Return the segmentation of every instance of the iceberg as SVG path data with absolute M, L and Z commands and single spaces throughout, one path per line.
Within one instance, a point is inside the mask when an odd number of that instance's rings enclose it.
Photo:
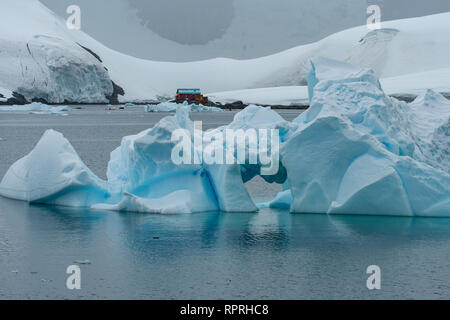
M 311 107 L 292 122 L 299 126 L 281 149 L 282 161 L 286 169 L 292 195 L 291 211 L 311 213 L 391 215 L 450 216 L 450 167 L 442 164 L 448 161 L 449 124 L 450 110 L 447 104 L 436 107 L 428 107 L 423 103 L 428 100 L 432 105 L 445 103 L 439 94 L 430 92 L 409 105 L 386 96 L 373 72 L 368 69 L 359 69 L 348 64 L 322 58 L 312 60 L 313 69 L 308 76 Z M 433 146 L 430 136 L 436 137 L 438 147 Z M 436 158 L 445 161 L 437 165 Z M 434 152 L 427 152 L 430 147 Z
M 409 104 L 411 111 L 409 118 L 415 144 L 418 146 L 417 151 L 417 156 L 433 167 L 439 168 L 449 173 L 450 169 L 450 135 L 449 131 L 450 125 L 449 120 L 450 101 L 438 93 L 431 90 L 427 90 L 418 96 L 416 100 Z
M 147 112 L 175 112 L 180 108 L 180 104 L 175 103 L 171 102 L 165 102 L 155 105 L 148 105 L 144 106 L 144 110 Z M 183 105 L 183 106 L 187 106 L 190 110 L 190 112 L 222 112 L 223 110 L 217 107 L 212 107 L 201 105 L 191 104 L 190 106 L 186 101 Z
M 387 96 L 374 72 L 369 69 L 360 69 L 349 64 L 324 58 L 312 59 L 312 69 L 308 76 L 310 108 L 291 122 L 285 120 L 277 113 L 269 108 L 252 105 L 238 113 L 230 124 L 205 132 L 197 132 L 194 122 L 189 119 L 190 106 L 178 106 L 176 114 L 163 118 L 154 127 L 132 136 L 124 137 L 119 147 L 112 152 L 107 171 L 107 181 L 100 180 L 82 162 L 68 141 L 60 134 L 51 130 L 46 132 L 32 152 L 11 166 L 0 184 L 0 195 L 24 201 L 71 206 L 86 206 L 96 210 L 128 211 L 167 214 L 213 211 L 238 212 L 254 212 L 263 207 L 288 209 L 292 212 L 303 213 L 381 215 L 450 217 L 450 168 L 449 164 L 450 136 L 450 103 L 441 95 L 431 90 L 425 91 L 414 101 L 408 104 Z M 246 145 L 243 162 L 238 151 L 216 137 L 223 135 L 228 130 L 240 130 L 244 134 L 249 130 L 277 130 L 280 145 L 278 171 L 264 175 L 264 162 L 249 163 L 248 159 L 259 150 L 273 151 L 276 145 L 269 139 Z M 177 164 L 172 158 L 177 142 L 174 138 L 174 132 L 182 133 L 191 147 L 187 152 L 196 159 L 208 159 L 220 151 L 239 161 L 227 164 L 199 162 Z M 284 190 L 272 201 L 256 206 L 244 184 L 259 175 L 267 182 L 282 184 Z
M 0 184 L 0 195 L 7 197 L 32 203 L 80 207 L 89 207 L 93 204 L 103 202 L 110 197 L 106 183 L 93 174 L 85 165 L 78 156 L 70 143 L 66 140 L 62 134 L 52 130 L 47 130 L 33 150 L 26 156 L 14 163 L 5 175 Z
M 153 128 L 142 132 L 137 135 L 124 137 L 120 146 L 111 153 L 111 159 L 108 165 L 107 174 L 111 192 L 123 195 L 121 203 L 109 204 L 101 204 L 93 207 L 97 209 L 101 208 L 110 210 L 170 213 L 183 213 L 213 211 L 218 210 L 217 199 L 208 174 L 201 165 L 177 165 L 172 161 L 171 156 L 175 144 L 172 140 L 172 132 L 178 129 L 186 130 L 187 134 L 193 132 L 194 126 L 188 115 L 189 109 L 185 106 L 181 106 L 176 115 L 164 118 Z

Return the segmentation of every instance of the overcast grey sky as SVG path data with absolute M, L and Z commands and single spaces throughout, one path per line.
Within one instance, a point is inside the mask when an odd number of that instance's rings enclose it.
M 390 20 L 403 18 L 410 17 L 414 17 L 426 15 L 443 12 L 450 12 L 450 0 L 385 0 L 383 1 L 379 0 L 367 1 L 382 4 L 383 10 L 383 15 L 385 20 Z
M 388 20 L 419 16 L 450 11 L 450 0 L 286 0 L 39 0 L 44 4 L 61 16 L 67 18 L 66 9 L 70 4 L 78 4 L 82 10 L 82 30 L 113 49 L 142 58 L 162 60 L 181 61 L 210 58 L 218 56 L 237 58 L 252 58 L 277 52 L 288 48 L 318 40 L 335 32 L 365 23 L 367 4 L 379 4 L 382 9 L 382 20 Z

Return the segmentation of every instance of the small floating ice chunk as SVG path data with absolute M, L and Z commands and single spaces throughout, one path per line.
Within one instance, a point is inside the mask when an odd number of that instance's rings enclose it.
M 67 106 L 52 106 L 45 104 L 37 102 L 33 102 L 33 103 L 26 105 L 1 106 L 0 111 L 17 112 L 15 111 L 22 112 L 28 112 L 31 114 L 48 114 L 67 115 L 66 111 L 67 112 L 72 110 L 72 108 Z
M 194 104 L 190 105 L 186 102 L 182 105 L 176 103 L 170 102 L 165 102 L 155 105 L 148 105 L 144 106 L 144 110 L 147 112 L 175 112 L 182 106 L 186 106 L 188 107 L 190 112 L 223 112 L 223 110 L 219 108 L 215 107 L 211 107 L 202 105 L 198 105 Z
M 75 260 L 74 263 L 84 265 L 92 264 L 93 263 L 89 260 Z

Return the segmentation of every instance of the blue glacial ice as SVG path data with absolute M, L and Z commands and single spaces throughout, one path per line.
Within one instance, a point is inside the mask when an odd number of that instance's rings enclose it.
M 372 70 L 361 70 L 350 65 L 322 58 L 313 60 L 313 67 L 308 77 L 311 105 L 309 109 L 293 121 L 298 127 L 293 135 L 281 148 L 282 161 L 287 171 L 292 194 L 291 212 L 343 214 L 450 216 L 449 118 L 450 114 L 449 103 L 436 93 L 428 91 L 411 104 L 400 102 L 385 95 Z
M 422 216 L 450 216 L 450 102 L 437 93 L 428 90 L 409 104 L 387 97 L 372 70 L 356 68 L 348 64 L 321 58 L 312 60 L 312 70 L 308 75 L 311 107 L 292 122 L 286 121 L 273 110 L 257 106 L 250 106 L 237 114 L 231 124 L 203 133 L 201 139 L 203 148 L 191 150 L 194 156 L 205 159 L 223 148 L 237 159 L 239 154 L 213 138 L 227 130 L 267 129 L 279 131 L 280 161 L 277 174 L 267 175 L 262 174 L 263 163 L 251 164 L 175 164 L 171 157 L 175 144 L 172 137 L 175 130 L 182 130 L 191 141 L 198 139 L 198 133 L 189 117 L 190 108 L 186 106 L 178 108 L 176 114 L 164 118 L 154 127 L 133 136 L 124 137 L 120 146 L 112 152 L 105 181 L 98 178 L 84 165 L 67 140 L 59 133 L 49 130 L 30 154 L 13 164 L 0 184 L 0 195 L 30 202 L 72 206 L 82 206 L 100 210 L 131 211 L 168 214 L 211 211 L 242 212 L 254 212 L 259 207 L 289 208 L 291 212 L 308 213 Z M 283 191 L 273 201 L 256 206 L 248 193 L 244 183 L 259 175 L 268 182 L 283 184 Z M 253 153 L 255 146 L 247 145 L 246 157 Z M 273 148 L 273 140 L 266 148 Z
M 184 213 L 213 211 L 218 210 L 217 200 L 207 171 L 200 165 L 191 164 L 185 165 L 176 165 L 172 160 L 171 155 L 175 144 L 172 140 L 172 131 L 180 129 L 192 134 L 195 126 L 189 118 L 189 108 L 181 107 L 175 116 L 165 117 L 153 128 L 144 131 L 136 135 L 124 137 L 120 146 L 112 152 L 107 171 L 108 182 L 111 194 L 124 195 L 119 203 L 111 204 L 107 203 L 94 206 L 95 209 L 105 209 L 123 211 L 132 211 L 158 213 Z
M 53 130 L 47 130 L 35 147 L 30 153 L 13 164 L 6 173 L 0 185 L 0 195 L 11 198 L 36 203 L 42 203 L 54 205 L 68 205 L 76 207 L 88 207 L 96 203 L 106 201 L 110 196 L 107 190 L 107 184 L 90 171 L 81 160 L 69 142 L 59 133 Z
M 277 195 L 272 201 L 264 203 L 259 204 L 260 209 L 261 208 L 273 208 L 286 209 L 290 209 L 292 202 L 292 194 L 290 189 L 288 189 L 278 193 Z

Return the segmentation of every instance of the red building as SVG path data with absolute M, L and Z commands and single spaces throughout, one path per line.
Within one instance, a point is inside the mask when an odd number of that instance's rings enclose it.
M 208 98 L 203 96 L 200 89 L 177 89 L 177 94 L 175 99 L 176 103 L 183 103 L 186 101 L 190 104 L 205 104 L 209 102 Z

